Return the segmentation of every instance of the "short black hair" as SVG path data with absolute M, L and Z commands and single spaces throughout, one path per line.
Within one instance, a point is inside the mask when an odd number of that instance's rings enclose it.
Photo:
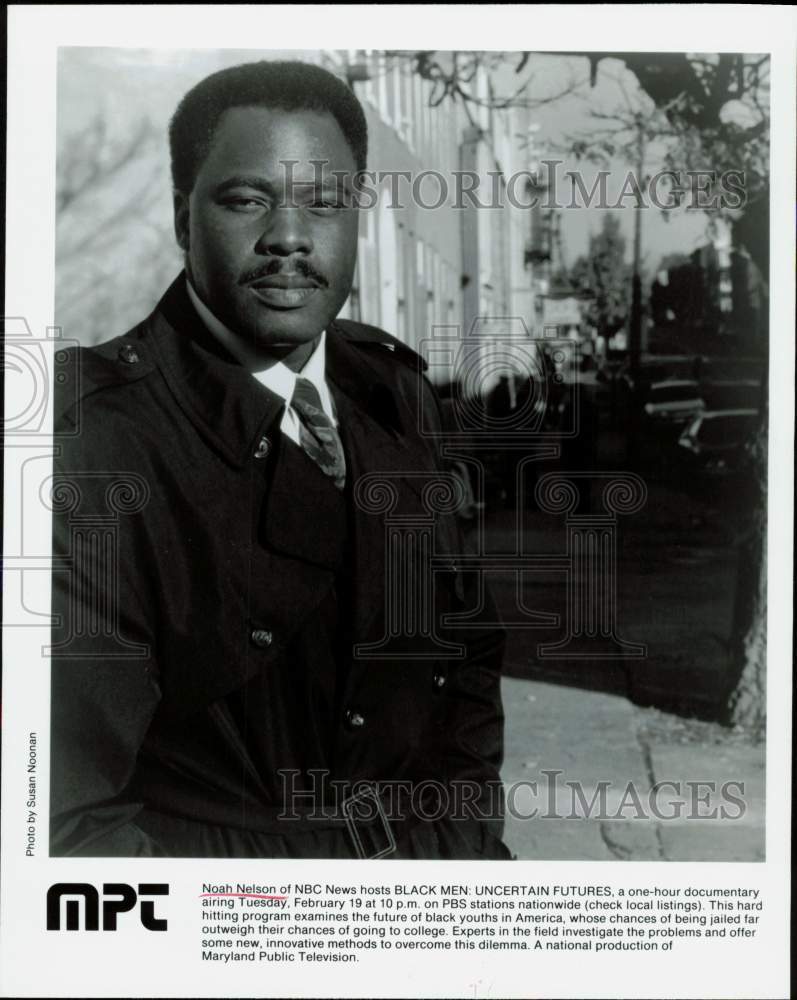
M 220 119 L 227 110 L 237 107 L 258 106 L 288 111 L 299 110 L 324 111 L 333 114 L 352 150 L 358 170 L 365 170 L 367 155 L 367 126 L 363 108 L 351 89 L 339 78 L 329 71 L 310 63 L 283 60 L 248 63 L 221 70 L 203 79 L 184 96 L 172 117 L 169 128 L 172 180 L 175 189 L 185 194 L 192 190 L 201 165 L 208 154 Z

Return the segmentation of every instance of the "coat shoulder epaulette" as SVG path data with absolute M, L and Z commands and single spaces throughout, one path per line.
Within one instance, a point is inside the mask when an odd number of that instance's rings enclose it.
M 72 347 L 55 351 L 55 382 L 56 420 L 67 417 L 77 403 L 106 388 L 119 387 L 139 380 L 152 372 L 156 368 L 149 356 L 148 346 L 142 337 L 144 325 L 142 324 L 123 335 L 92 347 Z
M 380 328 L 364 323 L 337 319 L 334 324 L 350 342 L 366 348 L 374 347 L 378 350 L 389 352 L 416 371 L 425 372 L 428 367 L 427 362 L 415 351 L 400 340 Z

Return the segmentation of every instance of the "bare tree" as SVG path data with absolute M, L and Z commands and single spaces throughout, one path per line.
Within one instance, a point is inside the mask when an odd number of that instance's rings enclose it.
M 551 93 L 547 92 L 544 78 L 540 79 L 527 69 L 531 53 L 456 51 L 447 52 L 429 51 L 389 51 L 385 52 L 387 69 L 398 64 L 404 72 L 412 74 L 430 82 L 429 106 L 435 107 L 449 101 L 462 107 L 471 126 L 476 126 L 475 114 L 478 109 L 505 110 L 512 108 L 536 109 L 583 90 L 588 78 L 568 71 L 568 80 Z M 503 92 L 496 83 L 496 75 L 510 65 L 516 75 L 516 85 Z M 479 79 L 485 77 L 487 84 L 487 95 L 479 93 Z
M 435 107 L 447 100 L 462 106 L 473 125 L 473 110 L 483 106 L 497 111 L 512 108 L 536 109 L 572 95 L 584 96 L 597 81 L 598 73 L 619 62 L 637 84 L 633 93 L 620 74 L 613 75 L 624 97 L 620 105 L 608 110 L 594 110 L 589 133 L 572 138 L 571 152 L 578 156 L 610 156 L 630 153 L 630 161 L 636 163 L 635 146 L 641 126 L 648 140 L 658 139 L 665 167 L 687 169 L 709 165 L 719 172 L 729 169 L 744 171 L 747 202 L 745 211 L 736 216 L 736 223 L 748 212 L 763 218 L 768 188 L 769 130 L 769 56 L 744 54 L 624 53 L 579 53 L 391 51 L 386 54 L 389 66 L 392 61 L 433 84 L 428 102 Z M 566 82 L 551 91 L 544 73 L 532 72 L 530 56 L 565 58 Z M 748 248 L 763 274 L 767 273 L 766 260 L 761 257 L 766 239 Z M 481 94 L 477 84 L 480 74 L 487 79 L 487 95 Z M 586 65 L 583 74 L 572 68 L 582 59 Z
M 106 116 L 98 114 L 85 129 L 65 137 L 58 151 L 56 197 L 57 248 L 56 319 L 67 335 L 89 346 L 122 332 L 139 318 L 142 308 L 152 307 L 163 288 L 164 276 L 176 261 L 168 211 L 166 166 L 161 152 L 162 138 L 147 117 L 142 119 L 128 132 L 118 137 L 111 134 Z
M 745 203 L 737 209 L 721 209 L 732 214 L 734 241 L 747 251 L 763 277 L 768 281 L 769 213 L 769 56 L 752 54 L 636 53 L 534 53 L 586 62 L 584 77 L 572 74 L 564 87 L 552 94 L 540 89 L 542 81 L 530 73 L 531 52 L 451 53 L 420 51 L 395 53 L 411 71 L 432 82 L 431 103 L 438 104 L 447 99 L 462 105 L 472 125 L 474 107 L 533 109 L 580 92 L 596 82 L 600 65 L 613 59 L 623 65 L 639 85 L 632 94 L 621 76 L 617 78 L 624 101 L 617 107 L 593 112 L 593 126 L 587 134 L 570 136 L 569 145 L 572 155 L 595 159 L 619 156 L 640 167 L 648 143 L 657 142 L 660 161 L 666 169 L 681 172 L 708 167 L 717 172 L 716 184 L 724 171 L 738 171 L 743 177 Z M 751 481 L 757 485 L 751 498 L 751 528 L 739 549 L 739 564 L 727 690 L 722 694 L 724 721 L 760 733 L 765 725 L 766 579 L 767 384 L 763 384 L 759 426 L 751 452 Z M 490 77 L 486 96 L 480 96 L 474 85 L 480 70 Z M 639 313 L 639 278 L 637 273 L 631 311 Z M 501 88 L 496 79 L 506 80 L 509 68 L 514 86 Z

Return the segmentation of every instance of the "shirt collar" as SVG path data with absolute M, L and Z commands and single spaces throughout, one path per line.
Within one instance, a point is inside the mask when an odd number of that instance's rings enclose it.
M 211 447 L 230 464 L 240 469 L 250 460 L 262 437 L 278 425 L 285 411 L 283 399 L 257 381 L 209 330 L 188 294 L 185 272 L 177 277 L 142 327 L 137 348 L 145 359 L 148 352 L 184 414 Z M 408 428 L 414 427 L 418 416 L 397 383 L 395 364 L 386 350 L 393 342 L 372 327 L 337 319 L 328 326 L 325 350 L 325 375 L 340 397 L 351 402 L 350 415 L 360 413 L 379 424 L 389 435 L 381 438 L 381 447 L 391 454 L 383 468 L 412 468 L 406 462 Z M 410 478 L 409 483 L 417 493 L 424 481 Z
M 226 325 L 222 323 L 200 298 L 188 279 L 186 286 L 189 298 L 200 318 L 208 330 L 225 348 L 234 357 L 250 370 L 253 376 L 262 384 L 287 402 L 293 395 L 297 374 L 281 361 L 265 369 L 257 369 L 252 354 L 247 347 Z M 311 381 L 319 392 L 325 411 L 328 392 L 325 380 L 326 366 L 326 331 L 322 331 L 321 335 L 314 351 L 301 370 L 301 376 Z

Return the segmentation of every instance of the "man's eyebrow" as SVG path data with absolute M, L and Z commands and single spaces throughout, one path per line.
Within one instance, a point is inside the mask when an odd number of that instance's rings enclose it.
M 236 175 L 220 182 L 215 189 L 215 193 L 219 195 L 236 188 L 252 188 L 270 195 L 275 195 L 275 186 L 261 176 L 255 175 Z M 331 191 L 350 190 L 351 186 L 349 176 L 341 172 L 342 176 L 335 175 L 325 176 L 319 184 L 318 179 L 308 180 L 293 179 L 291 182 L 292 188 L 300 190 L 310 189 Z
M 340 172 L 340 176 L 335 174 L 329 175 L 325 175 L 321 178 L 305 179 L 291 179 L 291 187 L 302 190 L 339 190 L 350 186 L 349 178 L 348 174 Z
M 242 187 L 252 188 L 268 194 L 274 194 L 274 186 L 262 177 L 255 175 L 238 175 L 226 179 L 217 185 L 215 190 L 217 194 L 221 194 L 231 189 Z

